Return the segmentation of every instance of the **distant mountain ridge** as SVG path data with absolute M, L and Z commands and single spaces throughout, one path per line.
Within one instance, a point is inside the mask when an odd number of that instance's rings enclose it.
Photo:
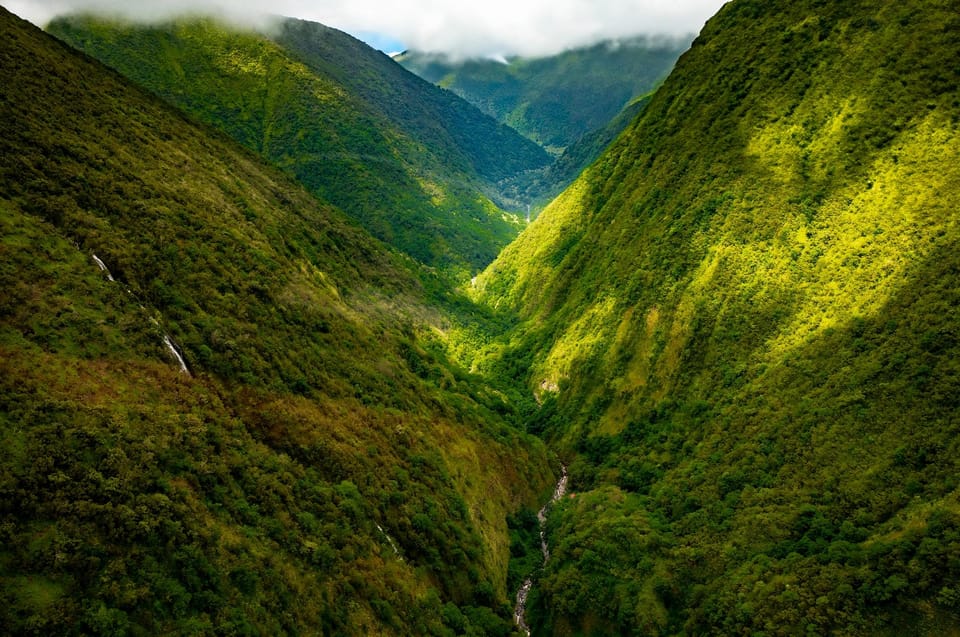
M 452 91 L 490 115 L 558 154 L 575 143 L 584 135 L 605 127 L 634 99 L 650 92 L 669 72 L 680 55 L 693 39 L 692 35 L 681 38 L 640 36 L 607 41 L 540 58 L 512 57 L 504 60 L 482 59 L 455 61 L 445 55 L 408 51 L 394 57 L 401 65 L 427 80 Z
M 140 26 L 85 16 L 54 19 L 47 30 L 206 122 L 217 127 L 298 178 L 310 190 L 348 212 L 376 236 L 426 263 L 462 276 L 488 263 L 518 230 L 518 219 L 499 210 L 490 198 L 498 199 L 496 182 L 507 175 L 546 165 L 549 161 L 543 151 L 458 98 L 411 75 L 382 54 L 343 33 L 317 24 L 293 20 L 279 20 L 268 36 L 224 26 L 210 19 L 185 19 L 163 25 Z
M 456 61 L 444 55 L 407 51 L 394 57 L 400 64 L 424 78 L 456 93 L 488 114 L 541 144 L 553 153 L 555 160 L 549 167 L 517 173 L 501 183 L 505 195 L 515 206 L 528 209 L 534 216 L 573 181 L 617 137 L 639 112 L 654 89 L 667 75 L 677 59 L 693 39 L 692 35 L 684 38 L 640 36 L 607 41 L 545 57 Z
M 464 101 L 445 91 L 424 83 L 415 75 L 406 71 L 385 54 L 374 51 L 361 42 L 337 30 L 318 23 L 287 18 L 281 22 L 281 30 L 272 37 L 285 49 L 293 53 L 308 66 L 348 88 L 351 94 L 361 96 L 403 130 L 417 131 L 419 140 L 433 153 L 445 148 L 456 148 L 469 162 L 475 172 L 490 183 L 545 164 L 544 154 L 536 146 L 518 139 L 514 130 L 478 113 L 476 109 L 464 108 Z

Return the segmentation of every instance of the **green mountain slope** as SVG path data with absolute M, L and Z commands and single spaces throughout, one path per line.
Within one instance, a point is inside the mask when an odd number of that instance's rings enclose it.
M 586 134 L 605 127 L 633 99 L 649 92 L 667 75 L 681 53 L 688 48 L 689 41 L 640 36 L 569 50 L 556 55 L 538 58 L 513 58 L 506 61 L 486 60 L 454 61 L 442 55 L 408 51 L 395 58 L 399 63 L 429 81 L 449 89 L 492 116 L 546 147 L 561 152 Z
M 275 26 L 274 40 L 258 33 L 244 33 L 209 20 L 190 19 L 151 28 L 80 16 L 53 20 L 48 31 L 107 64 L 163 98 L 216 127 L 296 177 L 313 192 L 344 210 L 375 235 L 423 262 L 463 276 L 486 265 L 518 231 L 518 219 L 501 211 L 488 197 L 496 197 L 495 183 L 505 176 L 547 164 L 547 156 L 539 148 L 457 98 L 414 77 L 381 54 L 341 32 L 307 22 L 283 21 Z
M 550 521 L 551 559 L 536 587 L 530 610 L 542 634 L 952 634 L 960 629 L 960 505 L 957 492 L 960 376 L 960 231 L 957 213 L 960 196 L 960 16 L 949 2 L 766 2 L 733 0 L 712 20 L 629 130 L 478 279 L 474 290 L 493 307 L 517 314 L 518 326 L 503 336 L 498 355 L 474 361 L 475 367 L 515 376 L 544 403 L 532 425 L 570 458 L 574 496 L 561 505 Z
M 283 21 L 274 39 L 311 69 L 325 77 L 330 77 L 352 94 L 359 95 L 379 112 L 426 146 L 428 152 L 439 154 L 444 165 L 464 162 L 490 184 L 528 170 L 546 165 L 550 160 L 537 146 L 518 136 L 514 130 L 483 114 L 449 91 L 442 90 L 409 72 L 385 55 L 344 33 L 317 23 L 292 19 Z
M 510 544 L 505 516 L 521 506 L 533 507 L 553 480 L 542 445 L 508 427 L 509 405 L 445 360 L 432 335 L 444 319 L 428 306 L 410 261 L 393 253 L 262 160 L 5 11 L 0 13 L 0 319 L 0 624 L 8 634 L 124 634 L 508 634 L 510 625 L 506 578 Z

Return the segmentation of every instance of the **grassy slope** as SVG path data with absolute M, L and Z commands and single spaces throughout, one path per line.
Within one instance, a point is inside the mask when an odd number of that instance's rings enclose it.
M 859 634 L 956 631 L 960 582 L 960 505 L 957 499 L 960 368 L 957 207 L 960 196 L 959 22 L 951 3 L 731 2 L 712 20 L 634 125 L 497 260 L 477 282 L 477 293 L 502 312 L 518 312 L 520 323 L 493 359 L 475 363 L 527 382 L 545 403 L 532 426 L 572 456 L 575 499 L 567 501 L 550 525 L 554 552 L 533 605 L 545 630 L 642 633 L 829 632 Z
M 260 34 L 238 32 L 207 20 L 188 20 L 154 27 L 134 26 L 90 18 L 76 17 L 55 20 L 48 28 L 52 33 L 100 60 L 174 104 L 218 128 L 287 171 L 314 192 L 349 213 L 376 236 L 426 263 L 463 276 L 487 264 L 517 232 L 517 222 L 477 191 L 499 178 L 499 170 L 520 170 L 545 164 L 545 155 L 533 145 L 451 95 L 444 102 L 434 99 L 439 90 L 405 72 L 383 55 L 344 34 L 318 25 L 289 21 L 277 26 L 277 43 Z M 379 94 L 397 83 L 397 72 L 409 76 L 401 91 L 389 96 Z M 318 53 L 321 63 L 302 52 L 315 42 L 326 43 Z M 501 165 L 490 168 L 492 149 L 500 151 Z M 408 114 L 404 120 L 391 116 L 398 107 Z M 467 118 L 472 128 L 460 125 Z
M 0 624 L 13 634 L 458 634 L 467 629 L 501 635 L 510 628 L 505 583 L 508 542 L 505 514 L 521 505 L 533 506 L 551 480 L 543 448 L 504 425 L 502 401 L 432 353 L 428 337 L 439 318 L 427 305 L 411 265 L 234 142 L 201 126 L 31 26 L 0 10 L 4 38 L 0 50 L 0 353 Z M 182 374 L 162 342 L 170 334 L 184 353 L 191 374 Z M 115 282 L 98 270 L 93 253 L 107 263 Z

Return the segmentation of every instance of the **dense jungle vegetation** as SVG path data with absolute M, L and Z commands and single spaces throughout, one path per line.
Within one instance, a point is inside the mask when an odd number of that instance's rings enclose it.
M 455 279 L 463 280 L 487 265 L 518 232 L 522 220 L 498 207 L 504 203 L 496 184 L 505 177 L 546 166 L 550 160 L 543 150 L 452 94 L 427 83 L 351 36 L 315 23 L 279 19 L 266 33 L 245 32 L 210 19 L 192 18 L 159 25 L 138 25 L 88 16 L 73 16 L 53 20 L 47 31 L 110 66 L 166 100 L 219 129 L 297 178 L 307 189 L 342 209 L 377 237 Z
M 447 360 L 436 336 L 448 320 L 428 303 L 419 266 L 373 239 L 337 210 L 223 135 L 198 123 L 8 12 L 0 10 L 0 290 L 0 624 L 8 635 L 284 634 L 507 635 L 512 631 L 506 576 L 511 543 L 506 518 L 522 507 L 536 507 L 550 491 L 554 469 L 541 442 L 515 429 L 512 407 L 483 383 Z M 187 362 L 185 373 L 165 344 L 166 337 Z
M 473 369 L 515 377 L 543 402 L 529 426 L 570 461 L 573 493 L 549 519 L 552 558 L 533 590 L 530 612 L 537 634 L 952 634 L 960 630 L 960 504 L 958 498 L 960 411 L 960 308 L 957 210 L 960 194 L 960 15 L 951 1 L 861 2 L 734 0 L 712 19 L 630 128 L 500 256 L 476 282 L 475 295 L 520 323 L 491 342 L 464 331 L 462 352 L 475 353 Z

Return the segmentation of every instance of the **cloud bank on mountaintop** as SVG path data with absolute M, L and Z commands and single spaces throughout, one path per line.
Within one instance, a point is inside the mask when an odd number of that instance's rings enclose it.
M 666 4 L 649 0 L 527 0 L 520 2 L 493 0 L 482 3 L 447 3 L 439 7 L 431 0 L 412 0 L 401 5 L 385 5 L 374 0 L 246 0 L 242 2 L 223 0 L 165 0 L 133 6 L 123 0 L 14 0 L 6 5 L 13 12 L 41 26 L 60 14 L 82 11 L 108 12 L 139 20 L 156 21 L 184 13 L 211 13 L 250 25 L 267 25 L 269 15 L 285 15 L 319 22 L 352 33 L 389 35 L 412 49 L 445 53 L 458 57 L 485 57 L 499 55 L 537 56 L 554 54 L 566 49 L 637 34 L 660 34 L 683 35 L 699 31 L 705 20 L 719 9 L 723 0 L 683 0 Z

